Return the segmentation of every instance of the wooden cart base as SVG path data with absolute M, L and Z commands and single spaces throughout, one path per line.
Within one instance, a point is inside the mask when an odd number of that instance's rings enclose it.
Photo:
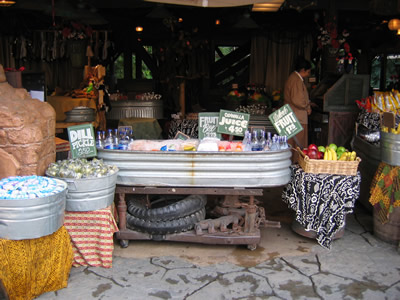
M 257 207 L 255 204 L 254 197 L 263 195 L 263 189 L 231 188 L 189 188 L 139 187 L 125 186 L 117 185 L 116 190 L 118 197 L 118 204 L 117 204 L 119 224 L 119 232 L 116 233 L 116 238 L 120 240 L 120 244 L 124 248 L 128 246 L 128 240 L 145 240 L 168 241 L 187 242 L 211 244 L 247 245 L 249 249 L 254 250 L 260 242 L 261 236 L 259 228 L 260 223 L 256 221 L 257 213 Z M 211 233 L 205 233 L 198 236 L 194 230 L 180 233 L 160 235 L 153 235 L 132 230 L 127 228 L 126 220 L 127 206 L 125 196 L 127 194 L 131 194 L 152 195 L 156 194 L 161 195 L 167 194 L 186 195 L 192 194 L 211 195 L 221 195 L 225 196 L 224 202 L 234 204 L 239 202 L 239 196 L 249 196 L 249 201 L 245 206 L 245 215 L 242 230 Z M 263 220 L 265 225 L 272 227 L 280 227 L 280 223 Z

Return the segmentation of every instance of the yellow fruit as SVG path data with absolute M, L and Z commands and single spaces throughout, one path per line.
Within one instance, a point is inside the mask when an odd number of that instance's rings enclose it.
M 328 155 L 329 151 L 325 151 L 324 153 L 323 160 L 328 160 Z
M 354 151 L 352 151 L 350 157 L 350 161 L 354 161 L 356 158 L 356 152 Z
M 332 160 L 336 161 L 337 159 L 337 154 L 335 150 L 331 149 L 330 148 L 331 152 L 331 156 L 332 154 L 331 159 Z
M 339 161 L 346 161 L 348 156 L 349 152 L 345 152 L 343 153 L 342 153 L 341 157 L 340 155 Z

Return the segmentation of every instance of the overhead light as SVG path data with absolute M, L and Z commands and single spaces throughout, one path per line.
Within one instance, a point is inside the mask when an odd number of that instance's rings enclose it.
M 182 23 L 183 22 L 183 18 L 179 17 L 178 20 L 179 23 Z
M 271 1 L 263 3 L 258 3 L 253 5 L 252 10 L 252 11 L 259 12 L 275 12 L 279 10 L 279 9 L 282 5 L 284 1 L 285 0 L 271 0 Z
M 10 0 L 0 0 L 0 7 L 8 7 L 13 5 L 17 2 Z
M 215 20 L 215 25 L 220 25 L 220 20 L 218 19 Z
M 391 19 L 388 24 L 388 28 L 391 30 L 396 30 L 400 29 L 400 20 L 398 19 Z
M 143 31 L 143 27 L 139 26 L 136 27 L 136 32 L 142 32 Z

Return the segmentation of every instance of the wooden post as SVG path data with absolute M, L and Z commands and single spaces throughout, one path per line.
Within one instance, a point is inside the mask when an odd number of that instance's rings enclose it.
M 180 84 L 180 94 L 179 98 L 180 110 L 183 120 L 185 117 L 185 82 L 183 79 L 182 82 Z

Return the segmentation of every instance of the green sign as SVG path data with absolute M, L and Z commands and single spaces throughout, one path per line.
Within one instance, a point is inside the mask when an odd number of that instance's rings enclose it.
M 288 139 L 296 135 L 303 130 L 303 128 L 292 110 L 288 104 L 287 104 L 282 107 L 269 115 L 269 119 L 279 135 L 283 136 L 287 136 Z
M 217 132 L 218 125 L 219 113 L 217 112 L 210 112 L 206 113 L 199 113 L 198 116 L 198 135 L 199 139 L 202 139 L 206 137 L 215 138 L 221 138 L 221 134 Z
M 223 133 L 231 135 L 239 136 L 243 136 L 247 129 L 249 123 L 250 115 L 246 113 L 235 112 L 235 111 L 220 110 L 218 124 L 217 133 Z
M 80 158 L 93 157 L 97 155 L 97 151 L 96 147 L 94 131 L 92 124 L 85 124 L 81 125 L 73 126 L 68 127 L 68 134 L 70 145 L 71 154 L 72 158 Z

